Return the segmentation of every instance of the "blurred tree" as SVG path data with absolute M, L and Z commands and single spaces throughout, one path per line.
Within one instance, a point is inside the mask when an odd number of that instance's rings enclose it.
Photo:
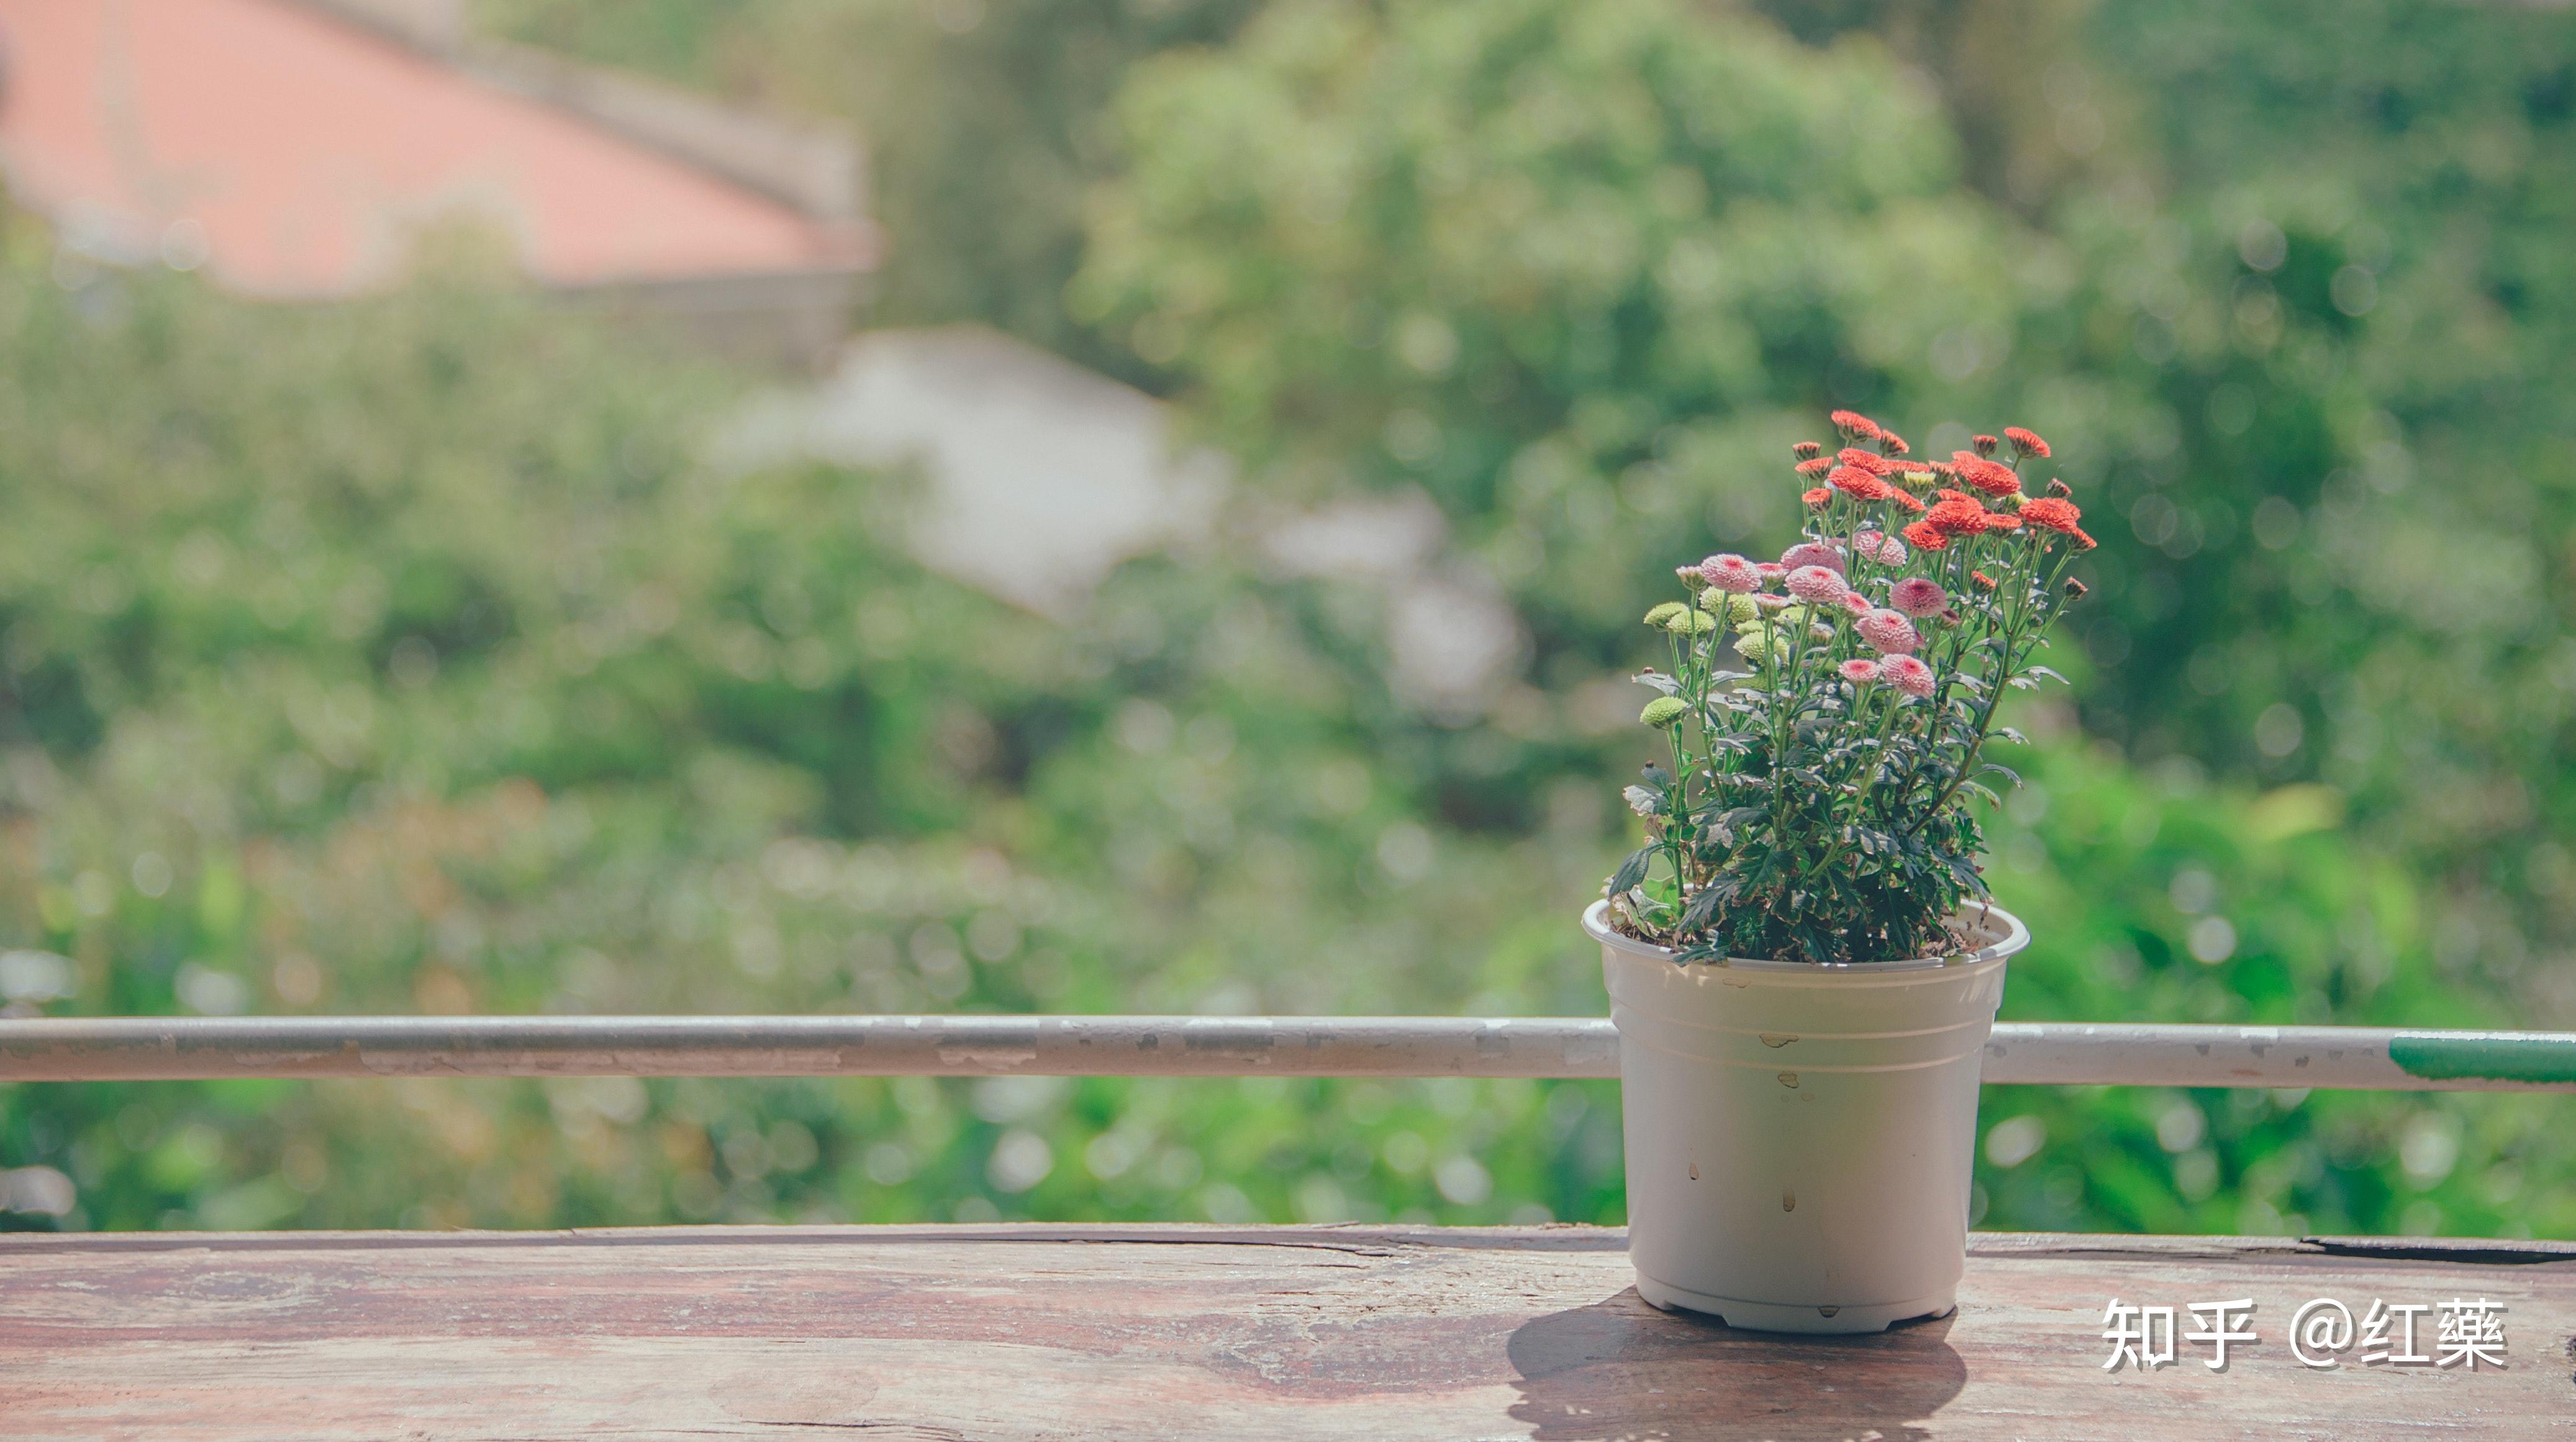
M 2198 28 L 2128 8 L 2099 17 L 2105 51 L 2139 57 L 2100 88 L 2075 58 L 2019 53 L 2055 121 L 2056 168 L 2000 158 L 2021 221 L 1958 190 L 1929 92 L 1862 34 L 1806 51 L 1748 17 L 1665 6 L 1317 4 L 1272 6 L 1230 48 L 1145 63 L 1119 104 L 1133 159 L 1095 209 L 1093 248 L 1072 304 L 1171 370 L 1210 434 L 1292 489 L 1421 487 L 1533 620 L 1542 677 L 1557 684 L 1634 650 L 1621 639 L 1667 565 L 1766 531 L 1786 447 L 1826 402 L 1870 409 L 1937 455 L 2007 418 L 2043 426 L 2104 535 L 2084 718 L 2140 758 L 2270 780 L 2334 782 L 2384 848 L 2443 876 L 2423 942 L 2441 969 L 2561 1018 L 2576 1014 L 2576 973 L 2529 962 L 2567 945 L 2567 855 L 2537 823 L 2575 678 L 2552 620 L 2557 399 L 2529 400 L 2519 380 L 2558 355 L 2566 268 L 2538 261 L 2563 193 L 2515 158 L 2562 125 L 2551 19 L 2446 28 L 2430 62 L 2392 10 L 2342 36 L 2240 37 L 2215 12 Z M 2317 966 L 2370 935 L 2354 891 L 2293 984 L 2240 968 L 2200 1009 L 2352 1014 Z M 2265 129 L 2276 104 L 2347 114 L 2329 145 L 2313 119 Z M 2398 264 L 2392 213 L 2414 217 L 2433 264 Z M 2167 1015 L 2146 998 L 2094 999 L 2100 1014 Z M 2140 146 L 2092 161 L 2115 117 Z M 2416 146 L 2389 137 L 2434 115 L 2456 117 Z M 2458 571 L 2460 536 L 2479 537 L 2475 580 Z
M 1108 171 L 1116 151 L 1101 120 L 1111 95 L 1134 60 L 1166 48 L 1219 42 L 1256 6 L 1257 0 L 863 0 L 658 0 L 640 9 L 615 0 L 478 0 L 475 18 L 491 33 L 659 74 L 786 110 L 855 121 L 867 141 L 873 211 L 893 241 L 868 313 L 873 323 L 901 325 L 981 319 L 1129 380 L 1151 381 L 1151 369 L 1066 317 L 1060 292 L 1080 261 L 1082 197 Z
M 1650 2 L 1570 7 L 1518 1 L 1473 8 L 1307 3 L 1272 7 L 1227 51 L 1168 56 L 1142 65 L 1119 108 L 1133 165 L 1096 207 L 1093 249 L 1073 304 L 1175 374 L 1212 435 L 1246 456 L 1271 484 L 1310 492 L 1420 487 L 1446 511 L 1462 544 L 1508 587 L 1536 632 L 1541 675 L 1608 662 L 1675 559 L 1774 529 L 1790 442 L 1815 432 L 1826 404 L 1895 402 L 1897 381 L 1942 333 L 2011 312 L 2017 294 L 2067 281 L 1955 185 L 1955 156 L 1929 90 L 1866 44 L 1806 52 L 1761 21 Z
M 2563 839 L 2576 819 L 2576 791 L 2560 782 L 2576 700 L 2576 649 L 2563 634 L 2575 517 L 2563 438 L 2576 428 L 2576 402 L 2544 380 L 2576 364 L 2576 274 L 2563 262 L 2576 157 L 2576 19 L 2522 11 L 2433 12 L 2375 3 L 2310 17 L 2212 7 L 2103 6 L 2084 27 L 2090 63 L 2042 72 L 2059 139 L 2116 136 L 2043 210 L 2082 279 L 2063 311 L 2027 311 L 2011 369 L 2079 378 L 2106 417 L 2103 480 L 2133 542 L 2103 549 L 2106 614 L 2089 639 L 2105 673 L 2086 720 L 2144 757 L 2182 753 L 2237 775 L 2327 781 L 2347 793 L 2374 840 L 2440 877 L 2444 965 L 2509 987 L 2556 1025 L 2576 1017 L 2576 906 Z
M 1084 617 L 1032 618 L 925 572 L 904 553 L 903 483 L 823 469 L 727 475 L 696 459 L 735 385 L 473 277 L 432 277 L 415 293 L 308 313 L 227 303 L 190 281 L 57 265 L 22 231 L 1 283 L 0 432 L 0 952 L 0 1003 L 75 1012 L 1261 1008 L 1369 1012 L 1580 1003 L 1582 977 L 1549 968 L 1562 928 L 1485 910 L 1487 891 L 1580 896 L 1603 837 L 1564 846 L 1454 838 L 1417 816 L 1406 719 L 1372 662 L 1373 599 L 1228 567 L 1133 566 Z M 0 1087 L 0 1166 L 51 1166 L 77 1186 L 76 1226 L 513 1223 L 724 1216 L 1257 1215 L 1596 1215 L 1616 1205 L 1615 1113 L 1543 1088 L 570 1084 L 266 1085 Z
M 2555 251 L 2574 162 L 2562 16 L 2432 22 L 2399 7 L 2291 23 L 2107 6 L 2078 34 L 2039 8 L 2025 46 L 2007 7 L 1869 12 L 1897 32 L 1942 26 L 1952 94 L 2010 83 L 2048 122 L 1983 161 L 2028 223 L 1962 192 L 1932 89 L 1858 30 L 1810 51 L 1747 16 L 1667 5 L 1434 7 L 1274 5 L 1232 47 L 1146 62 L 1120 101 L 1132 162 L 1100 201 L 1075 308 L 1169 370 L 1211 434 L 1288 488 L 1423 487 L 1531 620 L 1542 679 L 1606 661 L 1663 564 L 1753 538 L 1763 480 L 1824 403 L 1871 409 L 1938 454 L 2007 419 L 2041 426 L 2106 536 L 2085 719 L 2147 760 L 2181 752 L 2235 775 L 2332 781 L 2376 836 L 2446 874 L 2444 949 L 2561 1018 L 2576 1016 L 2576 969 L 2530 964 L 2576 940 L 2564 821 L 2576 794 L 2555 786 L 2576 668 L 2560 632 L 2564 397 L 2528 382 L 2567 363 L 2576 301 Z M 2473 600 L 2436 537 L 2480 537 Z

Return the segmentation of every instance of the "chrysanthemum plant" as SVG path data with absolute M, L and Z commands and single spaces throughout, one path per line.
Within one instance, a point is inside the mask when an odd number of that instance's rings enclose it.
M 1831 416 L 1843 444 L 1834 454 L 1812 441 L 1794 447 L 1807 519 L 1802 539 L 1772 564 L 1725 553 L 1677 570 L 1685 597 L 1656 606 L 1644 619 L 1666 639 L 1670 670 L 1647 668 L 1637 679 L 1661 692 L 1640 718 L 1665 736 L 1669 756 L 1624 793 L 1650 833 L 1607 883 L 1614 926 L 1692 962 L 1724 957 L 1842 963 L 1890 961 L 1948 954 L 1972 946 L 1966 927 L 1988 895 L 1978 862 L 1983 837 L 1970 802 L 2000 803 L 1991 781 L 2016 786 L 2020 778 L 1987 754 L 1990 741 L 2024 739 L 1995 721 L 2006 692 L 2065 678 L 2033 661 L 2055 619 L 2085 588 L 2067 574 L 2074 557 L 2094 546 L 2062 481 L 2026 493 L 2026 470 L 2051 454 L 2041 437 L 2014 427 L 1939 462 L 1914 459 L 1905 440 L 1862 416 L 1840 410 Z

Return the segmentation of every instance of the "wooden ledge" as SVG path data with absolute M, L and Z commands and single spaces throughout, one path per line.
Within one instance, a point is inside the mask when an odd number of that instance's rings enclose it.
M 1553 1439 L 2576 1438 L 2576 1244 L 1984 1234 L 1976 1237 L 1958 1314 L 1867 1338 L 1781 1338 L 1652 1310 L 1635 1296 L 1617 1230 L 1030 1225 L 683 1228 L 558 1233 L 0 1234 L 0 1433 L 18 1442 L 84 1439 L 976 1438 L 1549 1438 Z M 2485 1298 L 2504 1306 L 2507 1370 L 2304 1366 L 2290 1348 L 2291 1314 L 2316 1296 L 2367 1305 Z M 2214 1374 L 2199 1343 L 2159 1372 L 2104 1372 L 2103 1309 L 2113 1299 L 2170 1306 L 2252 1297 L 2258 1341 Z

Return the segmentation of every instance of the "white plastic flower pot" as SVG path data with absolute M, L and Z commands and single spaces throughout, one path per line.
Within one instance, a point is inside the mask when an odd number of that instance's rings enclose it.
M 1867 1332 L 1952 1309 L 1964 1262 L 1982 1055 L 2001 998 L 2007 958 L 2028 945 L 2028 931 L 2010 914 L 1988 907 L 1970 915 L 1983 947 L 1965 958 L 1848 965 L 1739 960 L 1678 966 L 1671 952 L 1612 932 L 1605 901 L 1584 913 L 1584 929 L 1599 942 L 1620 1045 L 1630 1251 L 1641 1295 L 1656 1306 L 1715 1314 L 1733 1326 L 1788 1332 Z

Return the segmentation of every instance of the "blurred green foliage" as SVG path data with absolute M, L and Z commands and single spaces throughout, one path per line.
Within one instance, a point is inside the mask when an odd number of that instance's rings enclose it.
M 2299 16 L 2194 6 L 1787 6 L 1756 12 L 1650 3 L 830 6 L 795 0 L 490 0 L 509 33 L 871 125 L 895 253 L 888 318 L 992 320 L 1166 391 L 1278 501 L 1418 490 L 1528 630 L 1527 657 L 1481 711 L 1427 715 L 1390 676 L 1389 597 L 1362 581 L 1282 580 L 1235 553 L 1129 564 L 1080 614 L 1033 618 L 920 570 L 900 547 L 909 478 L 802 468 L 734 475 L 703 460 L 746 385 L 467 275 L 329 311 L 244 306 L 178 277 L 94 273 L 13 228 L 0 295 L 0 945 L 69 958 L 0 966 L 46 1012 L 1054 1010 L 1584 1013 L 1603 1004 L 1571 919 L 1627 839 L 1614 789 L 1636 761 L 1633 618 L 1674 560 L 1788 537 L 1785 447 L 1850 402 L 1945 452 L 1974 417 L 2047 433 L 2099 536 L 2092 619 L 2058 651 L 2083 710 L 2028 712 L 2030 787 L 1993 823 L 1995 891 L 2039 936 L 2007 989 L 2007 1018 L 2570 1025 L 2576 884 L 2561 781 L 2576 656 L 2559 623 L 2570 557 L 2568 220 L 2576 94 L 2567 16 L 2368 5 Z M 0 1087 L 0 1167 L 53 1166 L 79 1186 L 72 1226 L 531 1225 L 721 1218 L 1618 1218 L 1615 1086 L 1001 1081 L 362 1083 Z M 2576 1136 L 2551 1098 L 1995 1088 L 1978 1202 L 1987 1226 L 2576 1235 Z
M 869 203 L 889 242 L 887 259 L 873 279 L 869 318 L 878 325 L 981 319 L 1112 373 L 1139 379 L 1151 371 L 1125 349 L 1067 316 L 1061 290 L 1081 262 L 1085 190 L 1117 168 L 1116 136 L 1102 114 L 1135 59 L 1164 49 L 1222 41 L 1258 4 L 1255 0 L 624 0 L 474 0 L 470 10 L 490 33 L 722 91 L 734 97 L 849 125 L 867 142 Z

